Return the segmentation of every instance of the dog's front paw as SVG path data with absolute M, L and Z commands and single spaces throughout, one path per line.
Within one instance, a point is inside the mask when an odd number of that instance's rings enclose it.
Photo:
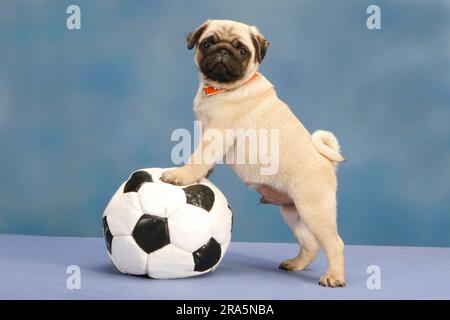
M 319 285 L 326 287 L 334 288 L 341 287 L 345 287 L 345 282 L 344 277 L 338 277 L 330 275 L 328 273 L 326 274 L 320 278 L 319 283 Z
M 164 172 L 161 177 L 160 180 L 166 183 L 168 183 L 180 186 L 194 183 L 196 180 L 194 176 L 187 170 L 181 167 Z

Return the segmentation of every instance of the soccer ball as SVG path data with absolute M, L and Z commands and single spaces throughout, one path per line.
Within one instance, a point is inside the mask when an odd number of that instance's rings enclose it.
M 218 188 L 205 178 L 198 183 L 186 186 L 177 186 L 165 183 L 159 179 L 164 171 L 169 169 L 152 168 L 135 171 L 131 174 L 128 180 L 121 185 L 108 204 L 103 215 L 103 232 L 109 256 L 117 269 L 123 273 L 137 275 L 145 275 L 151 278 L 165 279 L 195 276 L 212 271 L 219 265 L 230 243 L 232 227 L 232 212 L 225 197 Z

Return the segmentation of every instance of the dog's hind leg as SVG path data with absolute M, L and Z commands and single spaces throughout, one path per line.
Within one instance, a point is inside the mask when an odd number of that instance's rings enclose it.
M 336 212 L 336 198 L 334 190 L 325 188 L 321 185 L 316 185 L 310 184 L 307 190 L 303 189 L 292 197 L 300 215 L 300 219 L 315 237 L 324 250 L 328 260 L 328 269 L 325 275 L 320 278 L 319 284 L 328 287 L 341 287 L 345 286 L 344 266 L 344 244 L 337 231 Z
M 291 229 L 296 237 L 300 245 L 300 250 L 298 255 L 294 258 L 285 260 L 280 264 L 279 268 L 288 271 L 294 271 L 303 270 L 309 266 L 315 259 L 320 249 L 320 245 L 316 238 L 301 220 L 296 208 L 293 204 L 286 206 L 280 206 L 280 210 L 285 221 Z

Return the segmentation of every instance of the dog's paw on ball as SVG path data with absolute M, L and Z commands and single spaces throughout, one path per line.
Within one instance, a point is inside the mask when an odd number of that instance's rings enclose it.
M 161 181 L 175 185 L 180 186 L 191 184 L 197 181 L 195 179 L 189 172 L 181 168 L 177 168 L 177 169 L 170 170 L 163 173 L 160 179 Z

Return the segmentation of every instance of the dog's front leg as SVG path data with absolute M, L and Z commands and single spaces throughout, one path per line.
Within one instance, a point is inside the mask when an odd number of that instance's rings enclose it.
M 167 171 L 160 177 L 162 181 L 176 185 L 188 185 L 196 182 L 207 176 L 217 162 L 222 159 L 234 142 L 226 139 L 225 129 L 215 127 L 213 128 L 205 129 L 201 138 L 201 142 L 185 165 L 181 167 Z

